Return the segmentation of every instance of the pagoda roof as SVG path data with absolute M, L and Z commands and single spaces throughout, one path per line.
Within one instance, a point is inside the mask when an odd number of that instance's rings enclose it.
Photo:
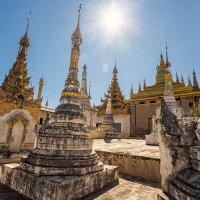
M 142 91 L 135 94 L 132 94 L 131 99 L 125 102 L 132 102 L 145 100 L 149 99 L 149 100 L 157 98 L 163 97 L 164 95 L 165 84 L 163 83 L 159 84 L 157 84 L 150 86 L 148 86 L 143 90 Z M 177 96 L 196 96 L 194 95 L 200 96 L 200 92 L 194 92 L 192 86 L 185 86 L 180 83 L 176 82 L 173 82 L 173 87 L 174 95 Z

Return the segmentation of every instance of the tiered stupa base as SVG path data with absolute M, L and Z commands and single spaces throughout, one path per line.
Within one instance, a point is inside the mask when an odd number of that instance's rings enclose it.
M 117 133 L 115 128 L 113 127 L 114 125 L 113 115 L 111 114 L 105 114 L 104 119 L 104 121 L 101 126 L 101 132 L 102 130 L 105 134 L 105 140 L 118 139 L 120 138 L 120 133 Z
M 120 133 L 113 132 L 112 130 L 110 131 L 105 133 L 105 140 L 118 139 L 120 139 Z
M 1 181 L 2 183 L 7 185 L 11 188 L 28 197 L 35 200 L 66 200 L 81 199 L 85 196 L 98 191 L 107 186 L 113 184 L 118 183 L 118 167 L 104 165 L 104 169 L 102 171 L 91 173 L 86 175 L 78 176 L 43 176 L 37 175 L 21 169 L 15 165 L 13 169 L 11 164 L 6 164 L 8 165 L 3 165 Z
M 4 165 L 3 164 L 1 182 L 7 185 L 11 188 L 28 197 L 35 200 L 64 200 L 81 199 L 85 196 L 98 191 L 109 184 L 118 182 L 118 168 L 111 166 L 105 166 L 98 160 L 97 155 L 92 149 L 92 140 L 89 136 L 89 134 L 83 122 L 83 114 L 81 108 L 77 105 L 65 104 L 57 107 L 56 111 L 51 120 L 51 122 L 47 121 L 45 123 L 39 131 L 37 137 L 36 148 L 26 157 L 28 158 L 22 160 L 18 166 L 10 164 Z

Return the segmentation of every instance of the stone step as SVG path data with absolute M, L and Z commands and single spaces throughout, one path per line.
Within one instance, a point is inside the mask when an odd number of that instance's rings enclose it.
M 176 185 L 174 183 L 170 183 L 169 186 L 169 192 L 172 197 L 176 200 L 197 200 L 200 198 L 196 197 L 198 198 L 191 196 L 181 189 Z
M 200 198 L 200 190 L 199 190 L 196 188 L 192 186 L 177 178 L 176 177 L 173 181 L 174 185 L 178 186 L 181 190 L 191 195 L 192 196 L 198 197 L 199 200 Z
M 193 169 L 189 168 L 189 169 L 184 170 L 178 173 L 177 178 L 183 182 L 184 182 L 192 187 L 197 188 L 195 189 L 200 191 L 200 172 L 197 171 Z

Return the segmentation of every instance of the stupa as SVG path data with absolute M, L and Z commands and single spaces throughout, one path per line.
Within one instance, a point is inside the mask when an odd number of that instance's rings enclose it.
M 182 108 L 178 104 L 175 99 L 173 90 L 172 77 L 171 73 L 168 70 L 165 75 L 165 86 L 164 97 L 161 104 L 160 115 L 157 119 L 158 129 L 158 137 L 160 152 L 160 162 L 161 184 L 163 193 L 158 193 L 158 200 L 195 200 L 200 199 L 200 156 L 199 152 L 200 148 L 200 142 L 199 138 L 200 128 L 200 121 L 198 117 L 192 117 L 184 116 L 185 114 Z
M 105 139 L 108 140 L 112 139 L 116 139 L 120 137 L 120 136 L 119 132 L 118 134 L 115 128 L 114 127 L 114 121 L 112 111 L 112 107 L 110 94 L 109 93 L 107 102 L 106 111 L 104 116 L 104 120 L 100 128 L 100 130 L 104 132 L 105 134 Z
M 8 165 L 3 167 L 3 174 L 1 178 L 1 181 L 13 189 L 33 199 L 42 200 L 58 200 L 79 199 L 91 193 L 95 192 L 112 183 L 118 183 L 118 168 L 111 166 L 105 166 L 98 160 L 97 155 L 92 149 L 93 142 L 89 135 L 84 119 L 83 111 L 80 105 L 81 104 L 78 77 L 78 64 L 80 53 L 80 45 L 82 41 L 82 38 L 80 30 L 80 6 L 78 14 L 78 24 L 72 36 L 72 47 L 69 71 L 64 90 L 62 92 L 60 100 L 60 104 L 56 109 L 54 114 L 51 120 L 46 120 L 45 123 L 39 131 L 37 137 L 36 148 L 29 154 L 27 158 L 22 161 L 19 166 L 11 170 Z

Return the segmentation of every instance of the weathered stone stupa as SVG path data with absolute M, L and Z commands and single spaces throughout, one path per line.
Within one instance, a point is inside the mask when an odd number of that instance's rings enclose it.
M 78 22 L 76 29 L 72 35 L 72 45 L 71 58 L 68 76 L 60 100 L 60 105 L 56 108 L 55 113 L 49 121 L 47 120 L 43 126 L 38 132 L 36 148 L 28 155 L 27 159 L 24 159 L 17 168 L 10 170 L 4 166 L 4 172 L 1 179 L 3 183 L 8 185 L 13 189 L 33 199 L 42 200 L 56 200 L 79 199 L 102 188 L 111 183 L 118 182 L 118 171 L 117 167 L 109 166 L 105 166 L 98 160 L 97 155 L 92 149 L 92 140 L 89 136 L 87 129 L 84 123 L 84 116 L 80 104 L 80 97 L 78 75 L 78 64 L 80 53 L 80 45 L 82 41 L 82 38 L 79 25 L 80 19 L 80 9 L 79 7 Z
M 182 108 L 178 106 L 173 93 L 172 80 L 171 74 L 167 70 L 165 77 L 165 93 L 164 98 L 161 104 L 161 109 L 160 118 L 157 119 L 158 127 L 158 136 L 160 152 L 161 160 L 160 170 L 162 179 L 161 183 L 162 187 L 163 193 L 158 194 L 158 199 L 161 200 L 195 200 L 200 199 L 200 156 L 199 152 L 200 148 L 200 143 L 199 139 L 200 131 L 200 122 L 199 118 L 191 117 L 184 117 L 184 114 Z
M 82 76 L 81 87 L 80 92 L 81 106 L 83 110 L 83 113 L 85 117 L 85 121 L 88 128 L 96 128 L 96 122 L 97 108 L 96 110 L 95 106 L 91 106 L 91 101 L 90 103 L 91 98 L 90 93 L 90 88 L 88 94 L 87 85 L 87 68 L 86 64 L 84 64 L 83 69 Z
M 114 127 L 114 121 L 112 111 L 112 107 L 110 94 L 109 93 L 108 97 L 106 109 L 105 115 L 104 116 L 104 120 L 102 124 L 100 129 L 105 133 L 105 139 L 114 139 L 119 138 L 119 135 Z

